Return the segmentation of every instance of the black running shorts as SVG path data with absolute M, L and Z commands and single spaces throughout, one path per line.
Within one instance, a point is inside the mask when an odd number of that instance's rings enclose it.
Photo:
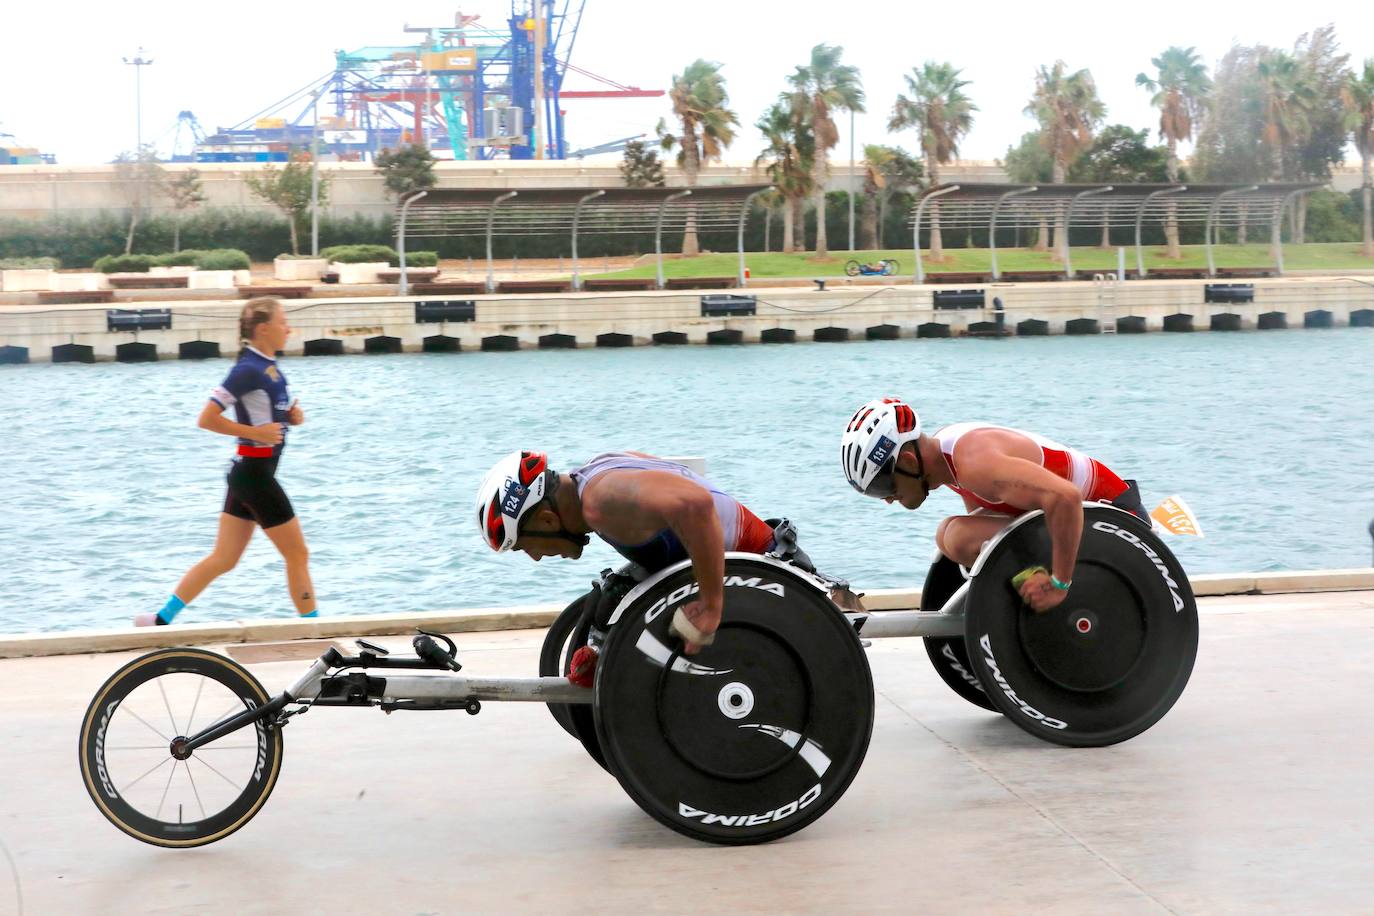
M 255 522 L 263 529 L 269 529 L 288 522 L 295 517 L 294 510 L 284 491 L 275 478 L 278 457 L 264 458 L 241 457 L 232 464 L 227 476 L 227 491 L 223 512 L 239 518 Z

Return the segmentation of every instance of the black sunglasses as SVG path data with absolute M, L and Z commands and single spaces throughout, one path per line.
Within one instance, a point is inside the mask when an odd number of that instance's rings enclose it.
M 883 465 L 874 476 L 867 487 L 863 490 L 864 495 L 881 499 L 889 498 L 896 495 L 895 474 L 901 474 L 905 476 L 920 479 L 924 488 L 929 492 L 929 485 L 925 482 L 924 463 L 918 446 L 914 451 L 918 462 L 918 473 L 913 475 L 908 472 L 900 470 L 896 465 L 900 452 L 899 448 Z

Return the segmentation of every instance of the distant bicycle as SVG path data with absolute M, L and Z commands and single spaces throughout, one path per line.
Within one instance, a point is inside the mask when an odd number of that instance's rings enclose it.
M 899 262 L 894 259 L 882 259 L 876 262 L 865 263 L 852 259 L 845 264 L 845 273 L 849 276 L 893 276 L 899 271 Z

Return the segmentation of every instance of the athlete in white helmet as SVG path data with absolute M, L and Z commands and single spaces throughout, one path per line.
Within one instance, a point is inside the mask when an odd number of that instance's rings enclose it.
M 985 423 L 963 423 L 946 426 L 929 435 L 922 433 L 918 414 L 898 398 L 884 398 L 865 403 L 854 414 L 842 435 L 841 456 L 846 479 L 858 492 L 912 509 L 918 509 L 932 490 L 945 485 L 962 497 L 969 514 L 946 517 L 937 529 L 936 541 L 943 554 L 966 568 L 972 566 L 986 541 L 1024 512 L 1041 508 L 1045 514 L 1052 544 L 1049 566 L 1025 575 L 1019 587 L 1023 599 L 1036 611 L 1046 611 L 1062 603 L 1071 585 L 1083 523 L 1083 502 L 1106 501 L 1148 520 L 1134 481 L 1125 481 L 1099 461 L 1037 434 Z
M 602 454 L 569 473 L 556 473 L 542 453 L 524 451 L 508 454 L 488 472 L 477 494 L 476 521 L 486 543 L 499 552 L 519 550 L 537 561 L 550 555 L 578 559 L 593 532 L 624 556 L 652 573 L 690 557 L 700 589 L 698 598 L 676 611 L 671 628 L 684 640 L 687 655 L 712 642 L 723 611 L 724 551 L 733 550 L 764 553 L 773 547 L 774 530 L 743 505 L 686 467 L 641 453 L 617 452 Z M 595 658 L 579 651 L 573 660 L 574 682 L 588 681 Z

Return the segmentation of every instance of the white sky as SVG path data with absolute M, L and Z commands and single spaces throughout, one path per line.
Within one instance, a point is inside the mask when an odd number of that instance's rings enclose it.
M 1234 41 L 1289 47 L 1302 32 L 1332 22 L 1353 63 L 1374 56 L 1374 2 L 1334 0 L 1316 6 L 1235 2 L 1185 4 L 1108 4 L 1063 0 L 1038 7 L 1006 2 L 926 4 L 859 0 L 853 5 L 831 2 L 588 0 L 572 63 L 626 85 L 665 89 L 671 75 L 698 56 L 722 62 L 732 103 L 744 127 L 727 159 L 752 161 L 762 143 L 752 124 L 785 86 L 784 79 L 822 41 L 844 46 L 846 62 L 859 66 L 868 95 L 868 113 L 857 118 L 857 140 L 916 147 L 913 133 L 888 135 L 884 126 L 905 72 L 926 60 L 947 60 L 962 68 L 980 113 L 960 152 L 965 159 L 997 159 L 1033 125 L 1023 112 L 1037 66 L 1062 58 L 1070 67 L 1091 69 L 1112 122 L 1154 129 L 1158 122 L 1133 77 L 1169 44 L 1194 45 L 1211 68 Z M 8 3 L 0 22 L 0 129 L 71 164 L 103 162 L 134 146 L 134 69 L 121 63 L 142 45 L 156 62 L 143 70 L 143 134 L 146 141 L 164 137 L 164 151 L 179 110 L 191 109 L 208 131 L 240 121 L 333 68 L 333 49 L 412 43 L 402 25 L 450 25 L 456 6 L 448 1 L 403 0 L 381 9 L 373 2 L 278 3 L 267 14 L 255 5 L 153 1 L 122 5 L 82 2 Z M 668 106 L 661 100 L 573 100 L 565 103 L 571 149 L 649 131 Z M 469 0 L 465 12 L 483 14 L 483 24 L 499 26 L 508 14 L 510 0 Z M 564 88 L 601 88 L 572 73 Z M 846 124 L 836 158 L 848 158 L 849 136 Z

